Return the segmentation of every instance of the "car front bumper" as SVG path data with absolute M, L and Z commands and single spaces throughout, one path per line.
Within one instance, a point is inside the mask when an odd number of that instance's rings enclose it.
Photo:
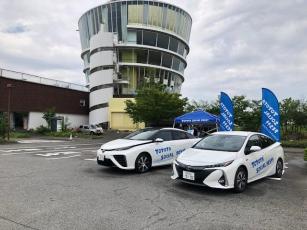
M 200 169 L 200 167 L 195 167 L 182 164 L 174 161 L 173 166 L 173 174 L 171 178 L 175 180 L 179 180 L 186 183 L 198 185 L 212 187 L 210 188 L 229 189 L 234 187 L 230 185 L 228 177 L 227 178 L 226 173 L 223 168 L 216 168 Z M 183 171 L 194 173 L 194 180 L 183 178 Z M 220 183 L 221 179 L 223 179 L 225 183 Z
M 129 166 L 129 163 L 127 159 L 127 156 L 121 153 L 119 153 L 115 151 L 104 151 L 100 149 L 98 149 L 97 152 L 97 162 L 99 165 L 111 167 L 117 167 L 121 169 L 125 169 L 128 170 L 133 169 L 135 168 L 131 166 L 131 163 Z

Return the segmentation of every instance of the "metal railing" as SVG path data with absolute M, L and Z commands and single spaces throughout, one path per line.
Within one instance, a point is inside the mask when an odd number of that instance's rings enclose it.
M 88 92 L 89 90 L 86 86 L 73 83 L 66 82 L 38 76 L 19 72 L 14 71 L 0 68 L 0 77 L 11 78 L 9 79 L 20 80 L 35 83 L 36 83 L 53 86 L 64 88 L 81 91 Z

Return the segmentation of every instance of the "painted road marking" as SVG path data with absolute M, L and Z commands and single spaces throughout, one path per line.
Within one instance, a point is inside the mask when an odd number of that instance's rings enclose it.
M 283 179 L 281 178 L 268 177 L 268 179 L 273 180 L 281 181 Z
M 76 157 L 82 156 L 80 155 L 74 155 L 72 156 L 65 157 L 53 158 L 46 158 L 49 160 L 53 160 L 66 159 Z
M 83 159 L 86 161 L 96 161 L 98 159 L 94 158 L 92 159 Z
M 63 149 L 73 149 L 78 148 L 73 146 L 69 146 L 67 147 L 59 147 L 53 148 L 54 150 Z
M 17 143 L 26 144 L 41 143 L 54 143 L 67 142 L 64 140 L 21 140 L 16 142 L 19 142 Z
M 78 154 L 80 154 L 80 152 L 71 152 L 73 151 L 69 152 L 70 151 L 66 152 L 57 152 L 42 154 L 36 154 L 34 155 L 46 157 L 54 156 L 58 156 L 62 154 L 63 155 Z
M 57 148 L 59 149 L 50 149 L 33 151 L 29 152 L 31 151 L 27 151 L 24 149 L 20 150 L 25 152 L 8 153 L 4 154 L 0 154 L 0 156 L 5 156 L 16 155 L 27 154 L 25 153 L 32 154 L 37 154 L 35 155 L 39 154 L 50 153 L 55 153 L 60 151 L 58 150 L 64 150 L 65 152 L 65 149 Z M 84 151 L 91 150 L 94 152 L 98 151 L 92 149 L 96 149 L 96 147 L 91 147 L 93 148 L 78 148 L 78 151 Z M 79 153 L 81 152 L 77 152 Z
M 39 151 L 43 149 L 36 149 L 32 148 L 34 149 L 18 149 L 6 150 L 2 150 L 2 152 L 10 153 L 15 152 L 28 151 L 28 152 L 31 151 L 29 152 L 35 151 Z
M 54 146 L 50 145 L 46 146 L 37 146 L 40 148 L 52 148 L 56 147 L 58 148 L 65 147 L 69 147 L 84 146 L 92 145 L 94 147 L 92 148 L 97 148 L 97 149 L 102 145 L 100 144 L 77 144 L 73 145 L 58 145 Z M 0 151 L 13 150 L 17 149 L 15 148 L 3 148 L 5 149 L 0 149 Z M 22 149 L 29 149 L 27 148 L 19 148 Z

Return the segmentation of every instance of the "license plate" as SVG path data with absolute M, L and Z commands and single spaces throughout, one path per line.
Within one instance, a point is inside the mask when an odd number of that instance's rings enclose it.
M 193 172 L 183 171 L 183 178 L 186 179 L 191 180 L 195 180 L 195 174 Z
M 104 161 L 104 156 L 100 155 L 98 157 L 100 161 Z

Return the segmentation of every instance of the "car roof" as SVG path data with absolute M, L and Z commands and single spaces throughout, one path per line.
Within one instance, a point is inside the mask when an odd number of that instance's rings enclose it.
M 181 131 L 185 132 L 186 131 L 181 129 L 175 128 L 162 128 L 159 130 L 170 130 Z
M 222 131 L 220 132 L 216 132 L 212 134 L 219 135 L 233 135 L 242 136 L 246 136 L 246 137 L 250 136 L 254 134 L 262 134 L 257 132 L 243 131 Z
M 147 127 L 141 130 L 172 130 L 186 132 L 186 131 L 181 129 L 168 127 L 161 128 L 155 127 Z

